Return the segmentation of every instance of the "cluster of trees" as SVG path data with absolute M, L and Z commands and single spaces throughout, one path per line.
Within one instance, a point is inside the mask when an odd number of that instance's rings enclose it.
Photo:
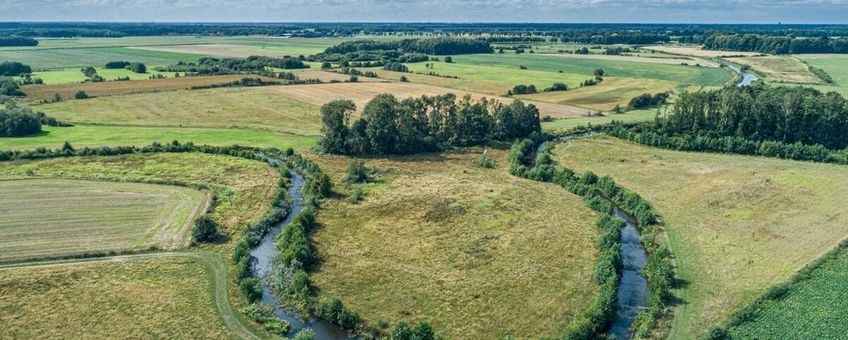
M 438 338 L 435 332 L 427 322 L 420 322 L 416 325 L 411 325 L 400 319 L 391 329 L 388 338 L 390 340 L 435 340 Z
M 848 102 L 839 94 L 834 92 L 823 93 L 810 88 L 788 87 L 752 86 L 748 87 L 730 87 L 714 91 L 706 91 L 695 93 L 685 93 L 679 96 L 668 113 L 649 126 L 650 130 L 664 135 L 677 136 L 692 136 L 703 135 L 711 137 L 740 137 L 756 141 L 775 141 L 791 144 L 795 142 L 810 145 L 818 144 L 830 149 L 842 149 L 848 147 L 848 108 Z
M 251 56 L 247 58 L 225 58 L 221 59 L 209 57 L 200 58 L 197 62 L 185 62 L 181 61 L 174 65 L 160 68 L 158 70 L 164 72 L 183 72 L 190 75 L 209 75 L 226 74 L 249 73 L 267 72 L 265 67 L 271 67 L 285 69 L 298 69 L 309 68 L 308 64 L 304 63 L 303 59 L 290 57 L 276 58 L 261 56 Z
M 665 103 L 670 95 L 668 92 L 660 92 L 653 95 L 649 93 L 644 93 L 638 96 L 631 98 L 628 104 L 629 108 L 637 109 L 660 105 Z
M 774 54 L 815 53 L 848 53 L 848 38 L 831 38 L 827 36 L 822 36 L 818 38 L 799 38 L 793 35 L 781 36 L 767 36 L 755 34 L 714 34 L 706 37 L 703 42 L 704 49 L 714 50 L 747 51 Z
M 584 314 L 573 321 L 561 338 L 566 339 L 591 339 L 603 334 L 616 317 L 617 288 L 621 273 L 622 263 L 620 252 L 620 234 L 625 222 L 612 217 L 616 206 L 635 218 L 643 233 L 654 232 L 653 226 L 659 224 L 659 217 L 648 202 L 638 194 L 620 187 L 608 176 L 600 177 L 590 171 L 578 176 L 570 169 L 559 166 L 554 162 L 547 147 L 537 147 L 544 139 L 536 134 L 530 138 L 517 141 L 513 144 L 508 157 L 510 162 L 510 171 L 513 175 L 538 181 L 555 183 L 578 195 L 583 197 L 588 207 L 601 213 L 596 225 L 604 233 L 597 245 L 600 256 L 596 263 L 593 277 L 594 281 L 600 288 L 600 292 L 593 304 Z M 641 337 L 648 335 L 666 310 L 671 296 L 670 290 L 674 282 L 674 273 L 670 258 L 670 252 L 648 238 L 644 238 L 643 244 L 650 255 L 643 272 L 649 281 L 649 309 L 640 312 L 634 325 Z M 534 161 L 533 156 L 534 150 L 541 150 L 536 152 Z
M 34 112 L 28 107 L 19 107 L 12 101 L 7 101 L 3 107 L 0 107 L 0 137 L 16 137 L 36 134 L 42 132 L 42 125 L 55 126 L 70 126 L 61 122 L 52 117 L 48 116 L 43 112 Z
M 109 69 L 126 69 L 136 73 L 146 73 L 147 68 L 145 64 L 137 62 L 121 61 L 110 61 L 105 64 L 104 68 Z
M 18 62 L 8 61 L 0 63 L 0 76 L 19 76 L 32 73 L 31 67 L 22 63 Z
M 363 109 L 361 118 L 350 124 L 350 116 L 357 108 L 351 100 L 336 100 L 324 105 L 321 109 L 324 137 L 320 142 L 321 150 L 326 153 L 359 155 L 364 154 L 406 154 L 437 150 L 444 147 L 482 145 L 494 140 L 501 141 L 510 141 L 541 130 L 538 110 L 533 104 L 527 105 L 517 100 L 508 105 L 484 99 L 475 102 L 468 95 L 459 100 L 452 94 L 429 97 L 409 98 L 400 101 L 390 94 L 379 94 L 367 103 Z
M 619 30 L 575 30 L 573 31 L 563 32 L 556 34 L 557 38 L 562 42 L 566 42 L 592 44 L 651 44 L 664 43 L 670 41 L 670 36 L 665 33 L 652 33 L 635 31 Z
M 219 224 L 210 213 L 206 213 L 196 219 L 192 231 L 192 240 L 196 243 L 210 243 L 218 241 L 223 236 L 219 230 Z
M 89 82 L 100 82 L 104 81 L 104 78 L 99 75 L 98 75 L 97 71 L 94 67 L 90 66 L 88 66 L 81 69 L 79 70 L 87 77 L 86 81 Z
M 360 316 L 357 312 L 346 307 L 339 298 L 332 298 L 320 302 L 316 308 L 315 315 L 336 325 L 343 329 L 352 330 L 360 321 Z
M 0 76 L 0 96 L 24 96 L 25 94 L 20 90 L 20 86 L 19 82 L 12 78 Z
M 536 86 L 532 84 L 528 85 L 520 84 L 515 86 L 507 92 L 507 96 L 515 95 L 530 94 L 538 93 Z M 568 88 L 566 84 L 557 82 L 548 87 L 545 88 L 541 91 L 545 92 L 566 91 Z
M 36 46 L 40 43 L 37 40 L 30 37 L 22 37 L 12 36 L 10 37 L 0 37 L 0 47 L 23 46 Z
M 409 69 L 403 64 L 399 62 L 389 62 L 384 65 L 383 68 L 385 70 L 399 72 L 409 72 Z
M 631 52 L 631 49 L 626 47 L 609 47 L 604 50 L 604 54 L 607 55 L 621 55 L 628 52 Z

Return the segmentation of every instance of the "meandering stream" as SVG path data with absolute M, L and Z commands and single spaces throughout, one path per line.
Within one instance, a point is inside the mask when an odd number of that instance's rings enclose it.
M 647 280 L 638 273 L 644 267 L 647 261 L 647 255 L 640 241 L 640 234 L 635 225 L 635 219 L 617 207 L 614 211 L 614 217 L 623 220 L 626 224 L 621 232 L 620 249 L 623 266 L 618 290 L 617 309 L 617 320 L 608 331 L 619 339 L 629 339 L 633 337 L 630 327 L 641 310 L 646 307 L 647 295 Z
M 310 318 L 304 322 L 298 313 L 279 304 L 277 295 L 271 290 L 270 276 L 272 272 L 272 259 L 278 251 L 275 245 L 277 235 L 292 222 L 295 215 L 304 208 L 302 190 L 304 183 L 304 178 L 292 170 L 291 186 L 288 190 L 288 194 L 292 199 L 290 211 L 287 217 L 267 234 L 256 248 L 251 251 L 251 255 L 256 259 L 254 266 L 254 274 L 261 279 L 263 287 L 261 302 L 266 305 L 273 307 L 273 313 L 279 318 L 288 322 L 291 327 L 290 335 L 306 328 L 312 329 L 315 333 L 315 339 L 348 339 L 347 332 L 334 325 L 320 319 Z M 268 159 L 269 163 L 277 165 L 283 163 L 276 159 Z
M 737 87 L 741 87 L 748 86 L 760 79 L 752 73 L 746 71 L 742 71 L 741 67 L 736 66 L 731 64 L 725 64 L 727 67 L 736 73 L 741 75 L 743 77 L 737 85 Z

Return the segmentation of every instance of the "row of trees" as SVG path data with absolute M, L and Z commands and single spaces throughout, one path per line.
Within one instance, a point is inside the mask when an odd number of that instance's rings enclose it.
M 146 73 L 147 68 L 145 64 L 139 62 L 119 61 L 110 61 L 105 64 L 104 68 L 109 69 L 126 69 L 136 73 Z
M 190 75 L 205 75 L 226 74 L 249 73 L 266 72 L 266 67 L 270 67 L 284 69 L 298 69 L 309 68 L 309 65 L 304 62 L 302 58 L 294 58 L 290 57 L 276 58 L 261 56 L 251 56 L 247 58 L 225 58 L 221 59 L 217 58 L 207 57 L 200 58 L 197 62 L 185 62 L 181 61 L 174 65 L 158 68 L 159 71 L 166 72 L 184 72 Z
M 798 38 L 792 35 L 784 36 L 767 36 L 752 34 L 714 34 L 706 37 L 703 42 L 704 49 L 714 50 L 747 51 L 774 54 L 815 53 L 848 53 L 848 38 L 831 38 L 824 36 L 815 39 L 807 38 Z
M 379 94 L 367 103 L 362 111 L 362 117 L 351 124 L 350 118 L 357 108 L 351 100 L 336 100 L 324 105 L 321 109 L 324 137 L 319 143 L 323 152 L 337 154 L 378 154 L 406 154 L 437 150 L 444 147 L 482 145 L 494 140 L 501 141 L 510 141 L 541 130 L 538 110 L 533 104 L 527 105 L 517 100 L 508 105 L 485 99 L 474 101 L 469 95 L 457 100 L 455 95 L 449 94 L 399 100 L 390 94 Z
M 8 61 L 0 63 L 0 76 L 20 76 L 32 73 L 31 67 L 22 63 L 18 62 Z
M 833 92 L 825 93 L 809 88 L 756 86 L 748 87 L 729 87 L 714 91 L 681 94 L 667 114 L 659 118 L 649 126 L 651 130 L 661 134 L 674 136 L 678 135 L 735 136 L 757 141 L 778 141 L 784 143 L 820 144 L 829 149 L 842 149 L 848 147 L 848 108 L 848 103 L 840 94 Z
M 0 47 L 23 46 L 36 46 L 40 43 L 37 40 L 30 37 L 22 37 L 12 36 L 10 37 L 0 37 Z
M 482 53 L 492 53 L 493 49 L 487 41 L 479 39 L 455 38 L 431 38 L 427 39 L 410 39 L 387 41 L 363 40 L 348 41 L 329 47 L 322 53 L 309 57 L 312 61 L 335 62 L 367 61 L 374 62 L 419 62 L 431 60 L 427 55 L 444 55 Z

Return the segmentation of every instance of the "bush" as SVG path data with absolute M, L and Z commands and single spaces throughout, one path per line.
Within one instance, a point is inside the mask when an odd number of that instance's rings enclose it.
M 130 62 L 126 61 L 110 61 L 105 64 L 104 68 L 109 69 L 123 69 L 130 65 Z
M 79 90 L 81 91 L 77 91 L 74 96 L 75 99 L 86 99 L 90 98 L 85 91 Z
M 409 70 L 404 64 L 397 62 L 391 62 L 384 65 L 383 68 L 385 70 L 399 72 L 409 72 Z
M 362 160 L 352 160 L 347 169 L 346 175 L 343 180 L 348 183 L 363 183 L 369 181 L 369 171 Z
M 298 332 L 292 339 L 293 340 L 314 340 L 315 338 L 315 333 L 312 329 L 306 328 Z
M 358 313 L 345 307 L 341 300 L 337 298 L 332 298 L 332 299 L 321 301 L 316 309 L 316 316 L 335 324 L 344 329 L 352 329 L 359 323 L 360 319 Z
M 262 284 L 259 278 L 253 277 L 249 277 L 242 280 L 239 285 L 241 295 L 247 303 L 253 303 L 258 301 L 262 296 Z
M 444 62 L 447 63 L 453 63 L 453 61 L 451 56 L 447 56 L 444 58 Z
M 139 63 L 135 62 L 137 63 L 132 63 L 126 66 L 127 69 L 133 72 L 138 73 L 146 73 L 147 69 L 146 65 L 142 63 Z
M 568 90 L 567 89 L 567 85 L 563 83 L 554 83 L 552 86 L 548 87 L 543 90 L 545 92 L 564 91 Z
M 405 76 L 401 76 L 399 80 L 401 82 L 409 82 L 408 78 Z
M 213 215 L 207 213 L 198 217 L 194 224 L 194 228 L 192 232 L 192 238 L 195 242 L 202 243 L 214 242 L 218 240 L 221 235 L 219 233 L 219 226 L 216 220 L 211 216 Z

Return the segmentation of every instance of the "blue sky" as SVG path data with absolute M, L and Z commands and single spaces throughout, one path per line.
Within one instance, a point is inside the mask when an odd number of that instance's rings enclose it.
M 705 1 L 683 0 L 457 0 L 184 0 L 0 0 L 0 21 L 221 21 L 246 22 L 348 21 L 367 22 L 379 21 L 402 22 L 646 22 L 669 23 L 848 23 L 848 0 L 721 0 Z

